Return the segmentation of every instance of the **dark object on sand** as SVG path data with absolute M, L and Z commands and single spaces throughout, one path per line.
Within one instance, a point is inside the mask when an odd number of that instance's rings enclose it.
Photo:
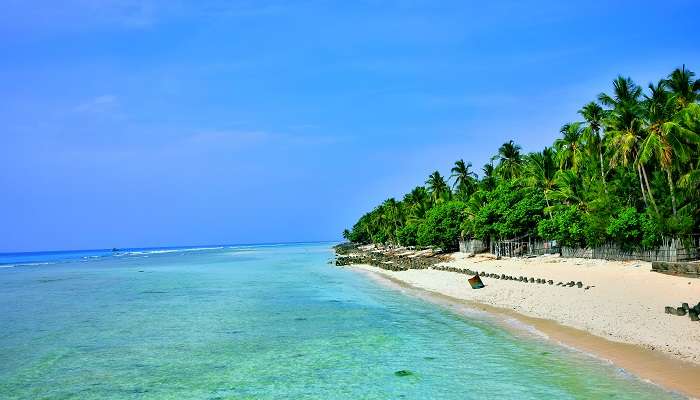
M 700 319 L 697 312 L 694 310 L 690 310 L 688 313 L 691 321 L 700 321 Z
M 676 315 L 681 316 L 685 316 L 686 314 L 686 310 L 682 307 L 680 307 L 676 309 Z
M 479 289 L 484 287 L 484 285 L 478 274 L 473 277 L 468 279 L 468 281 L 472 289 Z

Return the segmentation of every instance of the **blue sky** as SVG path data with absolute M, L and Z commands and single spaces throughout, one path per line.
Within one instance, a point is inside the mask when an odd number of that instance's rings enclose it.
M 471 160 L 478 170 L 504 141 L 514 139 L 530 152 L 551 143 L 563 123 L 577 119 L 576 111 L 599 92 L 609 90 L 611 80 L 620 72 L 645 85 L 683 64 L 700 71 L 700 36 L 696 1 L 552 2 L 380 1 L 211 1 L 103 0 L 33 1 L 3 0 L 0 18 L 0 251 L 321 240 L 339 239 L 341 230 L 385 198 L 401 196 L 437 169 L 446 175 L 455 159 Z

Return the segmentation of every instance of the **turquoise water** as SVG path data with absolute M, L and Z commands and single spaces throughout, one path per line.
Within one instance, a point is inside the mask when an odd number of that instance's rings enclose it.
M 90 258 L 64 256 L 56 263 L 15 266 L 21 257 L 0 268 L 0 398 L 5 399 L 502 399 L 663 399 L 676 397 L 589 357 L 534 339 L 525 339 L 488 322 L 456 315 L 439 307 L 379 286 L 353 271 L 327 265 L 332 253 L 328 244 L 231 247 L 201 250 L 185 249 L 168 252 L 139 251 L 117 256 L 106 254 Z M 408 376 L 397 376 L 399 370 L 411 371 Z

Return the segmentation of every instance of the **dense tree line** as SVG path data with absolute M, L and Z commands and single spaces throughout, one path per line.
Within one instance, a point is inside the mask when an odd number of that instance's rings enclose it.
M 700 232 L 700 80 L 684 66 L 644 89 L 631 79 L 620 76 L 614 79 L 611 93 L 601 93 L 596 100 L 584 105 L 578 112 L 581 120 L 563 125 L 554 143 L 538 152 L 524 154 L 514 141 L 505 142 L 477 177 L 470 162 L 456 160 L 448 178 L 436 171 L 429 175 L 424 186 L 417 186 L 399 201 L 390 198 L 360 218 L 343 236 L 352 242 L 428 246 L 455 249 L 459 237 L 485 240 L 518 237 L 528 234 L 574 247 L 596 246 L 606 242 L 614 242 L 626 247 L 652 247 L 659 244 L 663 237 L 676 237 Z

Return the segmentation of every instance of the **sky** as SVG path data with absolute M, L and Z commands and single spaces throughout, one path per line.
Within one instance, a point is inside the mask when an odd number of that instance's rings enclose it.
M 514 139 L 526 151 L 537 151 L 554 141 L 562 124 L 580 119 L 576 110 L 609 87 L 619 73 L 645 86 L 685 63 L 691 70 L 700 71 L 700 40 L 696 1 L 499 1 L 275 1 L 85 0 L 43 1 L 0 0 L 0 252 L 130 247 L 335 240 L 363 214 L 388 197 L 399 198 L 437 169 L 445 176 L 456 159 L 471 161 L 477 173 L 503 142 Z

